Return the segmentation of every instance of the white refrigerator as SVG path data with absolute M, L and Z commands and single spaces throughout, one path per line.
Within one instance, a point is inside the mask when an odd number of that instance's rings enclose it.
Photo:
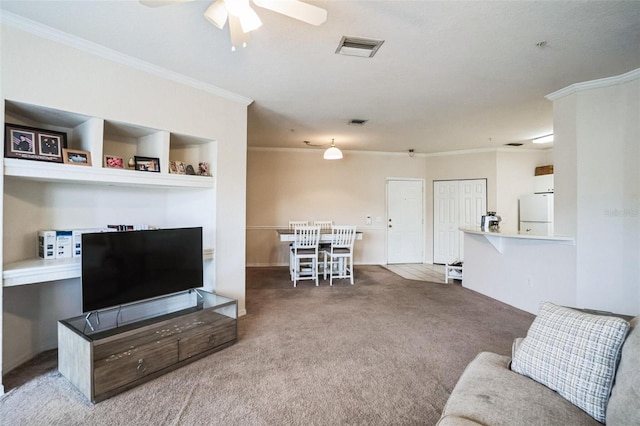
M 553 235 L 554 193 L 541 193 L 522 196 L 519 201 L 519 208 L 520 224 L 519 229 L 521 234 L 542 235 Z

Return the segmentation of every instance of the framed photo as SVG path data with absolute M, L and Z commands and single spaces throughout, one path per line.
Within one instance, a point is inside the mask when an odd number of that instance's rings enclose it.
M 159 158 L 150 157 L 134 156 L 135 164 L 135 169 L 140 171 L 155 172 L 160 172 L 160 165 Z
M 86 166 L 91 166 L 91 156 L 90 152 L 86 151 L 72 149 L 68 149 L 64 148 L 63 151 L 63 159 L 65 164 L 81 165 Z
M 113 156 L 109 155 L 105 155 L 104 162 L 105 167 L 108 168 L 114 168 L 123 169 L 124 167 L 124 161 L 122 157 Z
M 63 163 L 63 149 L 67 147 L 67 137 L 66 133 L 6 123 L 5 126 L 5 157 L 41 161 Z

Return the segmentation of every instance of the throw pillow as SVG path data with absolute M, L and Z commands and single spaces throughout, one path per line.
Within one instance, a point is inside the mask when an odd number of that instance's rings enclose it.
M 555 391 L 566 399 L 586 412 L 599 422 L 605 422 L 606 408 L 620 355 L 620 351 L 629 329 L 629 323 L 621 318 L 588 314 L 543 301 L 540 311 L 515 354 L 512 364 L 512 371 L 525 375 Z

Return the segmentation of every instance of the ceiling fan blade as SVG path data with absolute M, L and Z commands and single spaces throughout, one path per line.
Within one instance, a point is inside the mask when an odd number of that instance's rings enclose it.
M 253 0 L 256 5 L 273 11 L 302 21 L 317 26 L 325 22 L 327 18 L 327 10 L 296 0 Z
M 208 7 L 204 14 L 205 18 L 215 25 L 218 29 L 223 29 L 228 17 L 228 12 L 223 0 L 217 0 Z
M 146 6 L 151 7 L 158 7 L 170 5 L 172 4 L 188 2 L 194 0 L 139 0 L 140 3 Z

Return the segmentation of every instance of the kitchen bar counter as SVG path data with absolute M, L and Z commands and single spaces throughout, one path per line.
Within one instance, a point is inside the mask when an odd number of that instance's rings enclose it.
M 540 240 L 541 241 L 554 242 L 560 244 L 571 245 L 575 245 L 575 239 L 571 237 L 555 235 L 541 235 L 518 233 L 512 233 L 497 231 L 483 231 L 479 228 L 459 228 L 463 233 L 480 235 L 484 236 L 487 240 L 499 253 L 503 253 L 504 247 L 504 239 Z
M 540 235 L 524 233 L 513 233 L 498 231 L 484 231 L 479 228 L 459 228 L 461 232 L 476 234 L 494 237 L 507 238 L 535 239 L 538 240 L 546 240 L 570 243 L 571 245 L 575 245 L 575 241 L 573 237 L 564 236 L 556 235 Z
M 576 296 L 575 279 L 576 274 L 575 263 L 576 247 L 574 238 L 556 235 L 537 235 L 502 232 L 486 232 L 476 228 L 459 229 L 464 233 L 464 278 L 462 286 L 536 315 L 541 301 L 550 301 L 559 305 L 576 306 Z

